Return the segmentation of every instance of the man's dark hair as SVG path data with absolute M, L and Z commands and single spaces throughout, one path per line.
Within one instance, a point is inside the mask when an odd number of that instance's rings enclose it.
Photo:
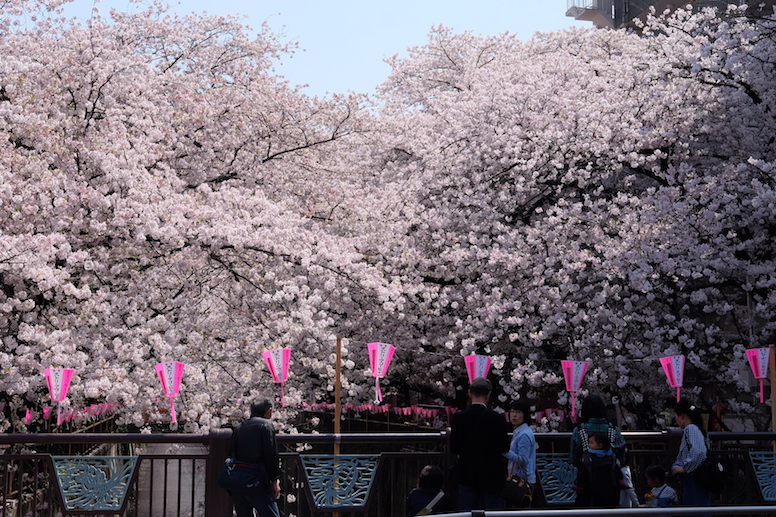
M 442 489 L 444 482 L 444 474 L 440 467 L 433 465 L 427 465 L 421 470 L 418 481 L 418 488 L 423 489 Z
M 268 398 L 255 400 L 251 405 L 251 417 L 264 417 L 268 410 L 272 409 L 273 405 Z
M 482 386 L 472 386 L 474 387 L 470 387 L 469 392 L 477 396 L 485 396 L 489 394 L 490 392 L 491 391 L 487 388 Z

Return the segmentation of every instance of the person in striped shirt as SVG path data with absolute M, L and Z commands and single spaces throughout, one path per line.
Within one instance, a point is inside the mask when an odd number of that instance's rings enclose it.
M 704 429 L 702 416 L 700 410 L 683 398 L 678 401 L 674 409 L 674 418 L 678 426 L 683 430 L 683 434 L 678 455 L 671 469 L 672 474 L 680 477 L 682 488 L 682 499 L 683 505 L 696 507 L 711 506 L 712 498 L 712 493 L 703 488 L 694 474 L 703 463 L 707 454 L 709 443 Z

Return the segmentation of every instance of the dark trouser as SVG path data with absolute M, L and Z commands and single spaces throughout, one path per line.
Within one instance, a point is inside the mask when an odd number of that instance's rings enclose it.
M 232 490 L 231 494 L 237 517 L 253 517 L 253 509 L 256 509 L 259 517 L 280 517 L 279 509 L 275 500 L 269 492 L 264 489 L 260 489 L 252 488 L 253 489 Z
M 682 505 L 687 506 L 700 507 L 711 506 L 712 500 L 712 494 L 701 487 L 695 475 L 691 474 L 686 474 L 681 477 L 682 489 Z M 706 516 L 699 516 L 702 517 L 708 517 Z
M 464 485 L 458 485 L 458 510 L 462 512 L 470 511 L 474 509 L 489 510 L 503 510 L 505 506 L 503 494 L 503 489 L 492 491 L 477 489 Z

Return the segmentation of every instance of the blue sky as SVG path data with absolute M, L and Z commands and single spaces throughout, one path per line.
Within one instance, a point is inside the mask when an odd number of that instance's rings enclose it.
M 508 31 L 527 41 L 537 31 L 548 32 L 575 25 L 590 28 L 590 22 L 579 22 L 565 16 L 567 0 L 403 0 L 377 2 L 366 0 L 284 0 L 181 0 L 175 9 L 179 13 L 206 12 L 213 14 L 245 14 L 249 26 L 258 27 L 266 20 L 274 32 L 284 35 L 286 39 L 299 42 L 301 50 L 291 58 L 285 58 L 278 72 L 294 84 L 309 84 L 305 91 L 312 96 L 351 91 L 370 93 L 387 78 L 391 68 L 382 60 L 395 54 L 403 55 L 408 47 L 425 44 L 431 27 L 442 24 L 459 32 L 470 31 L 475 34 L 494 35 Z M 80 17 L 86 17 L 95 4 L 105 13 L 112 7 L 122 10 L 140 9 L 128 0 L 107 0 L 97 3 L 92 0 L 74 0 L 68 11 Z

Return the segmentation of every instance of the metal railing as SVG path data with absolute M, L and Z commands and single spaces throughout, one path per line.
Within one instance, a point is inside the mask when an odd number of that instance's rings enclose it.
M 34 516 L 51 517 L 62 513 L 63 503 L 57 487 L 51 456 L 68 454 L 113 456 L 119 454 L 138 456 L 138 466 L 128 490 L 126 508 L 121 512 L 102 513 L 130 517 L 202 517 L 231 515 L 231 504 L 228 494 L 218 487 L 216 480 L 228 453 L 231 429 L 217 429 L 206 435 L 172 434 L 74 434 L 0 435 L 0 517 Z M 281 510 L 286 516 L 333 515 L 315 510 L 300 454 L 332 454 L 336 443 L 344 454 L 380 454 L 380 462 L 368 506 L 364 511 L 339 511 L 339 516 L 362 515 L 378 517 L 403 515 L 407 495 L 416 484 L 418 473 L 425 464 L 436 464 L 445 469 L 451 464 L 447 432 L 432 433 L 387 433 L 278 435 L 283 472 Z M 734 474 L 712 511 L 696 513 L 750 515 L 776 514 L 776 507 L 751 506 L 761 501 L 748 456 L 749 451 L 771 451 L 776 433 L 709 433 L 715 448 Z M 647 492 L 643 472 L 650 464 L 670 465 L 678 449 L 680 433 L 660 432 L 624 433 L 630 447 L 629 460 L 638 495 Z M 570 433 L 536 434 L 540 454 L 567 455 Z M 691 509 L 671 509 L 671 515 L 692 514 Z M 628 515 L 656 515 L 632 508 Z M 507 517 L 510 513 L 487 512 L 488 516 Z M 63 512 L 67 515 L 101 515 L 94 512 L 78 514 Z M 518 513 L 524 517 L 530 517 L 534 511 Z M 578 515 L 616 515 L 604 513 Z M 564 517 L 577 515 L 564 512 Z
M 663 508 L 632 508 L 625 510 L 621 508 L 615 509 L 564 509 L 562 517 L 621 517 L 625 514 L 629 517 L 665 517 L 667 512 L 674 516 L 713 515 L 750 515 L 755 516 L 774 515 L 776 508 L 769 506 L 727 506 L 723 507 L 673 507 L 669 509 Z M 552 510 L 522 510 L 520 511 L 477 511 L 440 514 L 437 517 L 551 517 L 559 512 Z

